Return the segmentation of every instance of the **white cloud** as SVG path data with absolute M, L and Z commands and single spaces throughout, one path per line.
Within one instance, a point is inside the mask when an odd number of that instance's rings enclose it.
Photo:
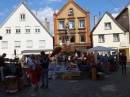
M 53 31 L 54 28 L 53 18 L 54 10 L 53 9 L 49 7 L 44 7 L 46 8 L 40 8 L 37 12 L 37 16 L 40 21 L 45 25 L 45 22 L 44 21 L 46 17 L 49 23 L 50 21 L 50 31 L 53 36 L 54 32 L 53 34 L 54 30 Z M 32 10 L 32 11 L 36 16 L 36 10 Z M 58 12 L 58 10 L 55 11 Z
M 18 5 L 14 5 L 12 9 L 15 9 L 17 6 Z
M 0 15 L 4 15 L 4 12 L 0 12 Z
M 115 8 L 114 11 L 120 11 L 120 8 Z
M 62 0 L 42 0 L 44 1 L 40 2 L 40 6 L 41 5 L 45 3 L 46 4 L 56 2 L 62 2 Z
M 31 2 L 26 3 L 29 5 L 30 5 L 34 4 Z
M 0 6 L 3 6 L 3 3 L 0 3 Z
M 119 13 L 114 13 L 111 15 L 115 18 Z
M 8 11 L 8 8 L 7 8 L 3 10 L 6 11 L 4 12 Z

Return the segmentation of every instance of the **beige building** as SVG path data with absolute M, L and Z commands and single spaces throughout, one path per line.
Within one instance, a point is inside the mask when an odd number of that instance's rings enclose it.
M 127 46 L 120 48 L 121 53 L 122 52 L 125 52 L 129 57 L 128 56 L 128 60 L 130 60 L 130 4 L 128 4 L 116 18 L 115 18 L 122 27 L 124 27 L 129 34 L 128 38 L 129 36 L 128 41 L 128 46 Z
M 79 6 L 73 1 L 75 0 L 68 0 L 68 1 L 58 13 L 54 12 L 53 19 L 54 17 L 54 46 L 58 44 L 59 42 L 59 38 L 62 38 L 65 34 L 65 26 L 67 22 L 69 23 L 70 33 L 72 37 L 71 38 L 70 44 L 72 44 L 77 48 L 86 48 L 91 47 L 90 30 L 90 14 L 88 10 L 85 11 Z
M 109 12 L 106 12 L 103 16 L 99 21 L 100 22 L 96 23 L 97 19 L 96 21 L 96 17 L 94 18 L 95 22 L 95 26 L 92 31 L 92 33 L 91 31 L 92 35 L 93 47 L 98 46 L 102 46 L 112 48 L 118 48 L 119 51 L 122 52 L 123 48 L 126 52 L 126 54 L 129 60 L 129 51 L 130 53 L 129 44 L 129 34 L 124 27 L 121 26 Z M 111 52 L 102 52 L 104 55 L 104 53 L 108 53 L 108 54 Z

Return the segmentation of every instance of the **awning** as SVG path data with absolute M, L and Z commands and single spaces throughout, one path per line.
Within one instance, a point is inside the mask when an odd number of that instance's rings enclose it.
M 44 51 L 46 54 L 50 54 L 48 53 L 53 51 L 53 49 L 44 49 L 42 50 L 24 50 L 20 53 L 23 55 L 28 55 L 32 54 L 39 55 L 41 51 Z
M 77 51 L 86 52 L 87 52 L 87 49 L 83 48 L 76 48 Z

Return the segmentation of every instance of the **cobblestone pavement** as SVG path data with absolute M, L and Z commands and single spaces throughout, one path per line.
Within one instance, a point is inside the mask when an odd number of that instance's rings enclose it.
M 39 90 L 40 94 L 40 97 L 130 97 L 130 64 L 128 64 L 127 67 L 127 75 L 123 75 L 121 72 L 121 69 L 115 72 L 111 72 L 110 75 L 106 76 L 104 80 L 100 80 L 94 81 L 90 79 L 87 77 L 83 79 L 78 81 L 79 80 L 57 80 L 59 79 L 54 80 L 50 80 L 49 87 L 48 89 L 41 89 Z M 14 95 L 10 95 L 9 97 L 30 97 L 30 94 L 33 93 L 32 87 L 30 86 L 31 87 L 26 87 L 21 91 Z M 5 91 L 4 86 L 0 86 L 0 97 L 8 97 L 5 95 Z

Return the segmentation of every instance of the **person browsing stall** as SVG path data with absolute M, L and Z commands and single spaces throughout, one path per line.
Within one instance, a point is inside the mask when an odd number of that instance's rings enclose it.
M 39 85 L 38 87 L 38 82 L 40 82 L 40 76 L 39 78 L 37 77 L 36 76 L 36 68 L 37 62 L 35 58 L 35 55 L 31 55 L 31 57 L 29 57 L 33 60 L 31 62 L 30 60 L 29 72 L 30 76 L 30 80 L 34 90 L 34 94 L 31 95 L 31 97 L 38 97 L 39 95 L 38 91 Z
M 43 70 L 42 71 L 42 84 L 40 88 L 44 88 L 47 89 L 48 87 L 49 80 L 48 77 L 48 71 L 49 63 L 49 59 L 47 55 L 46 55 L 44 51 L 42 51 L 41 54 L 41 58 L 40 62 L 41 60 L 41 65 Z M 44 81 L 44 76 L 45 78 L 46 81 Z M 46 82 L 46 83 L 45 84 L 45 82 Z
M 1 75 L 2 71 L 1 73 L 3 67 L 5 66 L 5 59 L 4 58 L 6 57 L 6 53 L 2 53 L 4 54 L 0 57 L 0 84 L 2 80 Z

